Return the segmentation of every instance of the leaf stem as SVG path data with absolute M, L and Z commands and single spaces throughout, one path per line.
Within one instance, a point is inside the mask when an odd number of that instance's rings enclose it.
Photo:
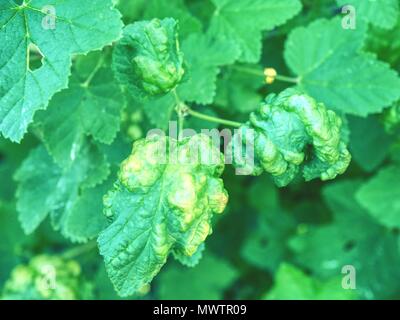
M 177 114 L 178 120 L 178 138 L 179 142 L 181 140 L 183 136 L 184 122 L 185 115 L 185 111 L 187 107 L 184 103 L 180 98 L 175 88 L 172 92 L 175 98 L 176 104 L 175 110 Z
M 172 91 L 175 97 L 176 103 L 176 111 L 178 116 L 179 136 L 181 138 L 181 133 L 183 129 L 183 125 L 184 117 L 188 114 L 194 117 L 207 121 L 224 125 L 235 127 L 241 127 L 242 123 L 211 116 L 195 111 L 182 101 L 179 96 L 175 89 Z
M 297 78 L 290 77 L 281 75 L 277 74 L 279 75 L 276 75 L 275 79 L 283 82 L 287 82 L 297 84 L 299 83 L 299 79 Z
M 72 248 L 66 251 L 62 254 L 62 258 L 67 259 L 71 259 L 76 258 L 76 257 L 91 251 L 97 247 L 97 242 L 93 240 L 93 241 L 88 242 L 85 244 L 78 246 Z
M 207 121 L 217 123 L 224 125 L 235 127 L 239 128 L 242 124 L 242 123 L 224 119 L 207 115 L 193 110 L 190 108 L 189 108 L 185 111 L 189 114 L 194 117 Z
M 233 69 L 238 70 L 236 71 L 242 72 L 253 75 L 263 77 L 265 77 L 265 75 L 263 71 L 259 69 L 256 69 L 238 65 L 239 66 L 233 66 Z M 281 75 L 277 74 L 274 78 L 279 81 L 297 84 L 299 83 L 299 78 L 297 78 Z
M 89 75 L 85 82 L 81 84 L 82 87 L 87 88 L 90 84 L 96 74 L 103 65 L 104 61 L 104 59 L 103 55 L 101 55 L 95 67 Z

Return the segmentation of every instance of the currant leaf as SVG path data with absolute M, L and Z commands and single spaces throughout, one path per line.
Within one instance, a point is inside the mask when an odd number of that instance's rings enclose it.
M 192 256 L 211 232 L 211 219 L 214 213 L 221 213 L 225 208 L 228 198 L 220 176 L 224 168 L 224 157 L 207 136 L 199 135 L 179 141 L 167 137 L 155 136 L 134 142 L 132 154 L 122 163 L 118 181 L 113 189 L 105 197 L 105 213 L 112 221 L 111 225 L 101 233 L 98 240 L 100 252 L 104 257 L 109 276 L 119 294 L 125 296 L 132 294 L 150 282 L 165 263 L 169 254 L 173 251 L 181 255 Z
M 21 140 L 33 118 L 36 111 L 46 108 L 51 97 L 57 92 L 67 87 L 69 73 L 71 62 L 71 54 L 84 54 L 103 47 L 119 38 L 122 27 L 119 11 L 113 9 L 111 0 L 89 1 L 83 9 L 79 0 L 55 0 L 50 2 L 54 12 L 50 14 L 46 13 L 46 7 L 47 3 L 41 0 L 32 0 L 28 2 L 24 0 L 19 6 L 15 1 L 3 1 L 0 5 L 0 42 L 5 44 L 0 50 L 0 76 L 2 80 L 0 86 L 0 131 L 5 137 L 15 141 Z M 34 71 L 30 63 L 32 54 L 42 57 L 42 66 Z M 48 20 L 54 20 L 52 25 Z
M 322 104 L 317 102 L 312 98 L 294 89 L 289 88 L 278 95 L 272 94 L 267 97 L 265 102 L 257 112 L 251 113 L 249 122 L 241 126 L 238 133 L 233 136 L 232 145 L 234 165 L 254 175 L 259 175 L 264 171 L 271 173 L 277 186 L 287 186 L 301 170 L 305 179 L 310 180 L 320 177 L 323 181 L 333 179 L 339 174 L 344 173 L 350 162 L 351 157 L 341 137 L 341 129 L 342 121 L 333 111 L 329 110 Z M 248 149 L 243 144 L 247 141 L 254 149 L 254 165 L 248 161 Z M 312 151 L 307 153 L 308 147 L 312 147 Z

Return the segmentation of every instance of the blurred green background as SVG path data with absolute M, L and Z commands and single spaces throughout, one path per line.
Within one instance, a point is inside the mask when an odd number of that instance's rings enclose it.
M 306 183 L 300 180 L 286 188 L 278 189 L 268 176 L 255 177 L 237 176 L 229 165 L 223 176 L 230 197 L 228 208 L 215 222 L 214 232 L 206 242 L 203 258 L 197 266 L 190 268 L 182 266 L 171 257 L 150 286 L 146 287 L 131 299 L 400 299 L 400 251 L 399 247 L 400 209 L 400 136 L 395 123 L 387 130 L 384 112 L 366 117 L 349 116 L 345 118 L 353 160 L 351 166 L 344 175 L 331 182 L 314 181 Z M 19 146 L 0 137 L 0 291 L 5 299 L 63 298 L 68 299 L 118 299 L 107 276 L 94 239 L 86 244 L 72 243 L 53 230 L 49 221 L 45 221 L 36 232 L 29 236 L 24 235 L 17 218 L 16 201 L 17 184 L 13 178 L 16 171 L 32 149 L 40 143 L 40 128 L 32 127 Z M 242 121 L 255 109 L 266 94 L 280 91 L 288 87 L 287 83 L 279 82 L 266 86 L 262 77 L 227 67 L 222 69 L 218 79 L 216 100 L 204 112 Z M 263 34 L 263 54 L 259 64 L 247 67 L 260 70 L 264 67 L 274 67 L 280 74 L 291 75 L 283 56 L 284 44 L 289 32 L 299 26 L 305 26 L 316 19 L 336 16 L 340 11 L 336 1 L 303 0 L 303 11 L 284 25 Z M 169 1 L 121 0 L 116 1 L 125 23 L 154 17 L 173 16 L 184 21 L 195 29 L 207 24 L 214 9 L 212 1 L 205 0 Z M 124 111 L 121 132 L 112 145 L 103 148 L 114 169 L 129 154 L 131 141 L 142 136 L 152 125 L 152 121 L 139 105 L 132 103 Z M 365 48 L 400 72 L 400 20 L 391 30 L 369 25 Z M 356 274 L 356 290 L 342 289 L 342 268 L 347 265 L 355 266 Z M 55 267 L 57 283 L 61 285 L 56 293 L 51 287 L 53 279 L 43 274 L 43 264 Z M 188 119 L 187 127 L 202 128 L 211 126 L 198 120 Z M 101 199 L 94 198 L 97 208 L 101 212 Z M 181 33 L 182 38 L 190 28 L 186 26 Z

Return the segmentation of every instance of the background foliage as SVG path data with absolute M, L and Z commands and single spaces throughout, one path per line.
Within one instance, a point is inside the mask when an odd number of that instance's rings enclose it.
M 114 44 L 120 37 L 123 25 L 146 19 L 172 17 L 179 21 L 179 38 L 184 55 L 186 73 L 178 94 L 195 109 L 210 115 L 244 122 L 267 94 L 280 91 L 295 84 L 279 81 L 267 86 L 263 73 L 264 67 L 273 67 L 281 74 L 298 79 L 298 87 L 342 116 L 353 161 L 346 173 L 333 181 L 296 181 L 287 187 L 278 189 L 269 177 L 236 176 L 229 165 L 222 176 L 230 199 L 225 213 L 216 219 L 213 235 L 207 240 L 200 262 L 195 267 L 184 267 L 171 257 L 154 281 L 129 298 L 178 299 L 400 299 L 400 77 L 400 24 L 398 0 L 313 0 L 114 0 L 117 10 L 112 9 L 110 0 L 87 1 L 91 4 L 81 12 L 81 0 L 58 1 L 72 21 L 70 25 L 60 22 L 56 40 L 50 42 L 34 27 L 27 36 L 22 15 L 8 16 L 6 9 L 24 2 L 11 0 L 0 3 L 0 43 L 5 44 L 0 50 L 0 222 L 0 284 L 3 298 L 23 299 L 36 298 L 119 299 L 106 273 L 103 260 L 98 251 L 96 239 L 109 222 L 103 214 L 103 196 L 113 185 L 119 165 L 129 154 L 132 141 L 144 136 L 147 130 L 154 127 L 166 129 L 168 120 L 174 119 L 174 100 L 171 94 L 140 104 L 118 85 L 111 66 Z M 57 268 L 60 292 L 37 291 L 42 261 L 49 261 Z M 353 4 L 357 10 L 357 28 L 351 31 L 340 28 L 340 5 Z M 344 265 L 353 265 L 357 271 L 357 290 L 341 290 L 341 270 Z M 211 123 L 189 117 L 184 125 L 196 129 L 217 127 Z M 33 10 L 28 10 L 25 19 L 33 26 L 41 16 Z M 29 5 L 41 7 L 46 1 L 32 0 Z M 216 40 L 212 45 L 206 41 L 211 34 Z M 11 38 L 26 39 L 19 44 Z

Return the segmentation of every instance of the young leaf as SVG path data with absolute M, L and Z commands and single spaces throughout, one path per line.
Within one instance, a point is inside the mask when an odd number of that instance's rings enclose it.
M 24 1 L 19 5 L 14 1 L 3 1 L 0 5 L 0 43 L 4 44 L 0 50 L 0 77 L 7 80 L 0 83 L 0 132 L 6 137 L 14 141 L 20 141 L 37 110 L 46 108 L 51 97 L 58 91 L 67 87 L 68 77 L 72 54 L 87 53 L 92 50 L 99 49 L 115 40 L 119 37 L 122 26 L 119 11 L 112 9 L 111 0 L 88 1 L 83 8 L 80 0 L 57 0 L 51 1 L 51 6 L 45 6 L 49 3 L 38 0 Z M 42 58 L 42 66 L 34 71 L 30 63 L 30 59 L 33 54 Z
M 331 20 L 320 19 L 305 27 L 300 27 L 292 31 L 286 42 L 285 53 L 285 60 L 293 72 L 299 76 L 299 87 L 319 101 L 323 102 L 330 108 L 354 115 L 365 116 L 371 113 L 379 112 L 400 98 L 400 79 L 397 73 L 393 70 L 387 64 L 377 60 L 374 55 L 360 51 L 365 42 L 366 26 L 361 24 L 354 30 L 343 30 L 339 17 Z
M 118 182 L 105 198 L 105 214 L 114 221 L 98 238 L 100 252 L 104 257 L 108 273 L 116 289 L 121 296 L 129 296 L 151 281 L 165 263 L 169 254 L 172 250 L 182 255 L 192 256 L 211 232 L 211 219 L 214 213 L 221 213 L 224 209 L 228 199 L 220 176 L 224 168 L 223 155 L 213 146 L 210 138 L 201 134 L 179 141 L 167 137 L 154 136 L 134 142 L 132 154 L 122 163 Z
M 256 63 L 260 59 L 262 46 L 261 42 L 262 38 L 262 31 L 271 30 L 275 27 L 281 25 L 300 12 L 302 6 L 300 0 L 282 0 L 278 1 L 274 0 L 212 0 L 216 7 L 211 23 L 210 32 L 219 39 L 225 39 L 232 40 L 240 50 L 241 54 L 239 61 L 243 62 Z

